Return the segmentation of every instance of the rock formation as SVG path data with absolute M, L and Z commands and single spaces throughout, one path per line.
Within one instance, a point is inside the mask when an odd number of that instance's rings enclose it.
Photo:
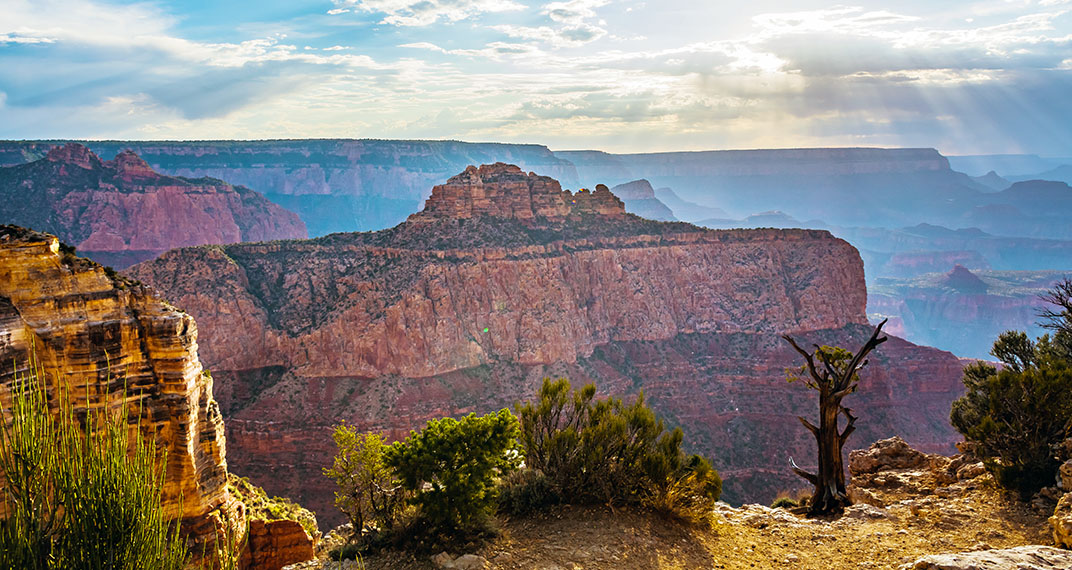
M 25 374 L 33 352 L 53 399 L 58 390 L 68 390 L 75 410 L 104 405 L 117 407 L 125 403 L 137 417 L 144 435 L 155 439 L 160 450 L 168 455 L 162 502 L 167 519 L 180 519 L 183 532 L 192 540 L 191 551 L 196 557 L 215 535 L 214 517 L 218 515 L 239 525 L 245 520 L 245 507 L 228 492 L 223 419 L 213 396 L 213 379 L 203 370 L 197 355 L 197 327 L 192 317 L 153 297 L 144 286 L 115 274 L 90 261 L 64 252 L 55 236 L 3 225 L 0 229 L 0 363 L 0 397 L 9 405 L 11 381 Z M 95 156 L 75 150 L 72 159 L 93 165 Z
M 128 271 L 195 316 L 202 329 L 202 356 L 218 378 L 233 462 L 255 482 L 312 507 L 328 521 L 340 520 L 331 505 L 331 482 L 319 474 L 334 454 L 330 427 L 342 420 L 398 438 L 431 418 L 497 409 L 531 397 L 544 376 L 568 376 L 578 385 L 594 380 L 602 392 L 629 395 L 642 388 L 656 410 L 687 431 L 688 442 L 712 457 L 727 480 L 727 498 L 765 498 L 795 483 L 786 457 L 807 458 L 812 441 L 793 416 L 812 411 L 805 389 L 785 382 L 785 367 L 796 365 L 793 351 L 777 335 L 790 331 L 806 342 L 855 345 L 870 332 L 864 317 L 865 290 L 861 259 L 852 247 L 822 230 L 711 231 L 686 224 L 653 222 L 624 213 L 608 191 L 567 194 L 552 181 L 502 164 L 470 169 L 433 190 L 426 211 L 392 230 L 363 234 L 339 234 L 308 241 L 192 248 L 173 251 Z M 960 363 L 950 354 L 892 339 L 875 354 L 853 406 L 862 418 L 857 425 L 862 441 L 899 434 L 930 451 L 949 451 L 955 438 L 947 419 L 950 402 L 960 394 Z M 578 214 L 585 201 L 596 206 Z
M 74 143 L 52 149 L 44 158 L 27 164 L 0 169 L 0 223 L 10 223 L 53 233 L 91 258 L 121 268 L 152 257 L 171 248 L 204 244 L 306 238 L 305 227 L 297 216 L 270 202 L 254 191 L 211 179 L 190 180 L 160 175 L 133 152 L 123 150 L 112 161 L 103 161 L 86 147 Z
M 391 227 L 418 211 L 430 188 L 469 165 L 505 161 L 555 178 L 574 188 L 578 187 L 576 171 L 569 161 L 555 157 L 545 146 L 532 144 L 471 143 L 452 141 L 319 139 L 313 140 L 230 141 L 80 141 L 100 156 L 109 157 L 130 148 L 161 173 L 194 178 L 211 177 L 251 188 L 263 194 L 271 201 L 297 213 L 305 223 L 311 236 L 320 236 L 335 232 L 376 230 Z M 17 164 L 42 157 L 55 142 L 8 141 L 0 143 L 0 164 Z
M 926 556 L 913 563 L 902 566 L 902 570 L 1018 570 L 1022 569 L 1039 570 L 1057 570 L 1072 567 L 1072 553 L 1066 550 L 1045 546 L 1031 545 L 999 550 L 987 550 L 950 554 L 943 554 Z
M 618 155 L 591 151 L 559 152 L 555 155 L 573 162 L 582 183 L 598 180 L 613 184 L 644 178 L 656 187 L 669 186 L 683 199 L 727 211 L 730 218 L 739 219 L 754 213 L 778 209 L 799 220 L 819 219 L 834 225 L 899 227 L 924 221 L 936 223 L 958 219 L 968 209 L 983 202 L 981 190 L 991 191 L 962 174 L 951 170 L 947 159 L 933 149 L 816 148 L 806 149 L 677 152 Z
M 623 203 L 603 185 L 598 185 L 593 193 L 584 188 L 575 193 L 563 191 L 558 181 L 546 176 L 539 176 L 531 172 L 526 175 L 518 166 L 501 163 L 478 167 L 470 166 L 462 173 L 451 178 L 444 184 L 435 186 L 422 211 L 409 217 L 409 221 L 416 222 L 440 219 L 464 219 L 488 217 L 518 220 L 537 223 L 558 222 L 586 214 L 602 216 L 621 217 L 626 213 Z
M 645 218 L 662 221 L 671 221 L 676 220 L 674 213 L 670 208 L 656 197 L 655 191 L 647 180 L 641 179 L 611 187 L 612 193 L 622 199 L 628 212 Z

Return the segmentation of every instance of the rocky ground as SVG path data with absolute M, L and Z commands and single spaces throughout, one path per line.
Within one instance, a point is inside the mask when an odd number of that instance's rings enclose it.
M 836 520 L 811 520 L 789 510 L 753 505 L 735 508 L 719 503 L 710 528 L 687 527 L 653 513 L 597 507 L 560 507 L 529 517 L 502 521 L 502 537 L 469 553 L 455 552 L 438 558 L 394 552 L 364 559 L 366 569 L 492 568 L 499 569 L 712 569 L 793 568 L 823 570 L 843 568 L 888 569 L 913 568 L 1072 568 L 1072 552 L 1038 547 L 1018 551 L 978 554 L 982 551 L 1034 545 L 1052 545 L 1054 539 L 1048 518 L 1054 511 L 1057 494 L 1051 491 L 1027 503 L 997 488 L 978 462 L 919 453 L 896 438 L 880 442 L 867 451 L 854 452 L 850 461 L 857 503 Z M 979 562 L 980 556 L 1001 562 Z M 924 557 L 957 554 L 943 558 Z

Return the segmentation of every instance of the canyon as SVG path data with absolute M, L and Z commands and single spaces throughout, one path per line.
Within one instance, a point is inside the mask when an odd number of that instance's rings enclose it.
M 319 139 L 314 140 L 216 141 L 77 141 L 101 156 L 110 157 L 129 149 L 142 157 L 157 171 L 173 176 L 212 177 L 254 189 L 276 204 L 298 214 L 305 223 L 311 236 L 320 236 L 335 232 L 376 230 L 394 226 L 419 209 L 431 186 L 464 169 L 467 165 L 507 161 L 575 185 L 577 178 L 572 164 L 556 157 L 545 146 L 530 144 L 470 143 L 453 141 Z M 0 146 L 0 164 L 19 164 L 43 155 L 53 146 L 67 141 L 1 141 Z
M 0 226 L 0 362 L 0 400 L 10 410 L 12 387 L 17 378 L 25 378 L 33 365 L 50 396 L 50 406 L 57 406 L 61 392 L 67 394 L 76 415 L 92 408 L 126 409 L 143 436 L 155 440 L 160 455 L 167 454 L 162 499 L 165 519 L 178 520 L 195 559 L 215 544 L 218 519 L 244 529 L 247 508 L 229 490 L 223 417 L 213 395 L 213 380 L 198 360 L 197 327 L 193 318 L 153 296 L 144 286 L 114 273 L 89 260 L 73 256 L 54 236 L 11 226 Z M 288 521 L 260 521 L 249 537 L 248 557 L 267 562 L 258 568 L 274 569 L 312 556 L 313 539 L 299 527 L 296 533 Z M 260 535 L 285 535 L 291 549 L 282 553 Z
M 331 525 L 343 518 L 332 506 L 332 483 L 320 473 L 334 455 L 331 431 L 341 421 L 397 439 L 433 418 L 496 410 L 532 397 L 543 377 L 569 377 L 575 385 L 595 381 L 601 393 L 631 397 L 641 391 L 657 412 L 685 430 L 688 445 L 711 458 L 726 480 L 726 499 L 770 501 L 776 492 L 803 486 L 789 469 L 790 456 L 803 466 L 814 456 L 814 442 L 794 417 L 816 407 L 806 387 L 786 382 L 786 369 L 800 364 L 780 334 L 791 333 L 801 342 L 857 347 L 870 333 L 865 314 L 866 292 L 862 262 L 854 247 L 822 230 L 708 230 L 681 222 L 658 222 L 633 216 L 606 187 L 570 193 L 553 179 L 503 164 L 470 168 L 432 189 L 424 209 L 392 229 L 369 233 L 334 234 L 311 240 L 182 248 L 131 268 L 125 273 L 148 284 L 198 320 L 202 359 L 217 379 L 232 468 L 273 493 L 295 498 Z M 948 422 L 949 405 L 961 392 L 959 360 L 948 353 L 892 338 L 875 353 L 850 404 L 861 418 L 854 440 L 860 444 L 897 434 L 923 450 L 950 453 L 957 438 Z
M 169 249 L 193 245 L 302 238 L 307 237 L 305 226 L 296 215 L 270 202 L 258 193 L 243 187 L 208 178 L 189 179 L 160 175 L 136 154 L 127 150 L 116 154 L 114 160 L 104 161 L 82 144 L 70 143 L 64 146 L 51 147 L 43 158 L 28 163 L 0 169 L 0 221 L 54 234 L 95 261 L 121 268 L 152 258 Z
M 961 357 L 994 360 L 989 352 L 996 337 L 1006 330 L 1023 330 L 1033 339 L 1047 332 L 1038 323 L 1040 310 L 1049 306 L 1039 298 L 1067 274 L 1060 271 L 996 271 L 985 268 L 971 268 L 956 264 L 950 271 L 927 273 L 911 278 L 879 278 L 869 285 L 868 312 L 872 321 L 890 317 L 890 332 L 920 344 L 945 347 Z

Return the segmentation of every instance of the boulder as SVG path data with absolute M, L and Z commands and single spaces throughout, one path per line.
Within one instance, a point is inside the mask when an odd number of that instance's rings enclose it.
M 900 570 L 1043 570 L 1072 568 L 1072 552 L 1046 546 L 1032 545 L 1000 550 L 987 550 L 963 553 L 931 555 L 922 558 L 913 563 L 903 565 Z
M 874 442 L 867 450 L 853 450 L 849 456 L 849 469 L 852 476 L 876 473 L 883 470 L 917 468 L 929 465 L 931 461 L 931 456 L 914 449 L 898 436 Z

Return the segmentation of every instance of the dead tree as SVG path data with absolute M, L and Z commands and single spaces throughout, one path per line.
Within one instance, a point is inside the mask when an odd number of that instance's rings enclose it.
M 804 351 L 789 335 L 782 335 L 806 360 L 799 377 L 808 387 L 819 391 L 819 426 L 814 425 L 802 416 L 797 418 L 814 435 L 818 448 L 818 472 L 813 474 L 802 469 L 791 463 L 792 470 L 814 485 L 814 492 L 809 505 L 809 516 L 839 513 L 851 503 L 846 490 L 842 449 L 848 437 L 854 430 L 854 424 L 857 418 L 850 410 L 841 404 L 843 398 L 855 391 L 859 380 L 858 373 L 868 362 L 865 358 L 871 350 L 889 338 L 879 338 L 882 326 L 887 322 L 883 320 L 875 329 L 869 340 L 854 354 L 840 349 L 815 346 L 815 352 Z M 838 417 L 843 414 L 846 419 L 845 427 L 841 430 L 838 425 Z

